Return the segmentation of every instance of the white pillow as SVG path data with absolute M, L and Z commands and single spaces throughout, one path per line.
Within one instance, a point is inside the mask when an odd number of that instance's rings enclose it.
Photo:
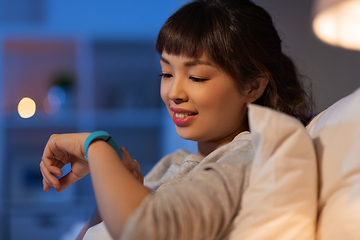
M 86 232 L 83 238 L 83 240 L 113 240 L 113 239 L 107 229 L 104 222 L 103 221 L 89 228 Z
M 317 213 L 317 167 L 315 151 L 312 141 L 306 130 L 297 119 L 271 109 L 251 104 L 249 108 L 249 121 L 255 153 L 249 185 L 243 196 L 242 205 L 239 214 L 234 221 L 234 228 L 230 235 L 230 239 L 263 240 L 290 240 L 303 239 L 310 240 L 315 238 L 315 232 Z
M 321 116 L 311 122 L 312 127 L 308 127 L 314 142 L 320 169 L 320 180 L 319 215 L 317 237 L 320 240 L 337 240 L 342 239 L 351 240 L 360 239 L 360 87 L 358 90 L 329 107 Z

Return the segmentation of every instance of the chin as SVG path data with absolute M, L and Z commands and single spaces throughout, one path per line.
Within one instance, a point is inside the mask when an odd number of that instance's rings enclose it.
M 194 141 L 199 141 L 197 139 L 192 136 L 178 134 L 182 139 Z
M 179 127 L 176 127 L 177 134 L 182 138 L 186 140 L 197 141 L 198 141 L 199 138 L 193 134 L 189 131 L 184 130 L 186 129 L 182 129 L 180 128 L 179 130 Z
M 198 142 L 207 141 L 209 140 L 209 137 L 203 136 L 196 134 L 192 133 L 194 132 L 190 132 L 179 130 L 177 128 L 177 132 L 178 134 L 182 139 L 194 141 Z

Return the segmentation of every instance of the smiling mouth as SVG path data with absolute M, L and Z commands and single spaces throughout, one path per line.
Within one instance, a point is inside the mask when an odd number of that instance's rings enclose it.
M 198 114 L 196 113 L 174 113 L 176 118 L 181 118 L 179 119 L 194 115 Z

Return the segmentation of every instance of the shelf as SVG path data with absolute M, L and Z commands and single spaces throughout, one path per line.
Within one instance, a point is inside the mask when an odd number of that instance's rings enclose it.
M 158 57 L 154 49 L 153 43 L 145 42 L 99 39 L 62 39 L 37 36 L 26 38 L 3 36 L 0 40 L 0 45 L 3 51 L 0 55 L 0 66 L 3 70 L 0 82 L 2 89 L 0 96 L 2 103 L 0 129 L 3 146 L 0 150 L 0 173 L 6 181 L 0 187 L 0 239 L 24 239 L 26 234 L 16 231 L 19 227 L 35 238 L 40 239 L 44 236 L 54 235 L 62 233 L 75 221 L 86 219 L 93 210 L 95 201 L 90 176 L 81 180 L 61 193 L 51 190 L 45 194 L 42 190 L 42 176 L 39 170 L 39 165 L 44 148 L 51 134 L 103 130 L 108 131 L 120 146 L 124 146 L 134 159 L 138 160 L 144 175 L 157 162 L 162 151 L 163 125 L 164 110 L 159 96 Z M 45 111 L 49 109 L 45 100 L 49 98 L 53 86 L 62 86 L 66 92 L 66 99 L 58 112 L 50 114 Z M 25 119 L 20 117 L 17 111 L 18 104 L 24 96 L 35 100 L 37 109 L 34 116 Z M 70 86 L 64 85 L 64 81 L 57 81 L 64 75 L 73 77 Z M 69 205 L 68 209 L 62 208 Z M 68 165 L 66 172 L 70 170 Z
M 95 118 L 96 125 L 106 127 L 122 127 L 127 126 L 131 127 L 136 126 L 149 127 L 153 127 L 151 126 L 157 127 L 162 125 L 162 113 L 161 109 L 126 109 L 122 110 L 97 110 Z
M 77 127 L 80 121 L 87 121 L 88 115 L 90 120 L 95 126 L 108 127 L 127 127 L 125 126 L 134 127 L 132 126 L 156 127 L 162 125 L 162 110 L 155 108 L 142 108 L 138 109 L 108 109 L 83 111 L 75 110 L 61 110 L 60 112 L 53 114 L 49 114 L 43 111 L 37 111 L 33 117 L 25 119 L 21 118 L 15 110 L 7 114 L 5 124 L 7 129 L 30 128 L 47 128 L 70 127 Z
M 10 129 L 27 128 L 43 128 L 66 127 L 76 127 L 77 121 L 77 112 L 74 110 L 62 110 L 61 112 L 54 114 L 47 114 L 46 112 L 39 110 L 41 111 L 37 111 L 33 117 L 24 119 L 20 117 L 16 111 L 12 111 L 7 113 L 5 122 L 6 128 Z

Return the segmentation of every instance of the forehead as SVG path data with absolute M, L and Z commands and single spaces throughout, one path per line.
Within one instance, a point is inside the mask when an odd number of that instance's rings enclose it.
M 184 64 L 185 66 L 190 67 L 200 65 L 205 65 L 214 67 L 218 67 L 204 54 L 199 58 L 184 56 L 186 55 L 180 55 L 168 54 L 167 52 L 163 52 L 160 57 L 160 61 L 166 64 L 172 65 L 171 64 L 176 62 L 178 63 L 180 62 Z

